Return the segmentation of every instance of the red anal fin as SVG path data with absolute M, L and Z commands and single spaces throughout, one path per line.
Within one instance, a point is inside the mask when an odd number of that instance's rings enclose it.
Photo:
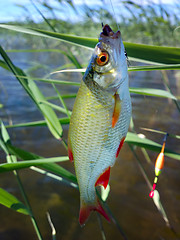
M 74 158 L 73 160 L 73 154 L 71 149 L 68 143 L 68 154 L 70 162 L 73 162 Z
M 81 226 L 83 226 L 87 220 L 91 212 L 91 211 L 95 211 L 99 212 L 102 216 L 104 216 L 105 219 L 110 222 L 110 218 L 109 217 L 105 211 L 100 204 L 98 200 L 96 204 L 97 205 L 91 205 L 85 204 L 81 205 L 81 207 L 79 215 L 79 222 Z
M 119 94 L 115 93 L 114 96 L 115 101 L 114 110 L 112 118 L 112 127 L 114 128 L 116 124 L 118 121 L 120 115 L 121 107 L 121 103 L 120 99 Z
M 100 176 L 97 180 L 95 184 L 95 187 L 99 185 L 100 185 L 104 186 L 105 190 L 107 186 L 109 181 L 110 173 L 110 167 L 108 167 Z
M 117 158 L 122 147 L 125 139 L 125 137 L 122 138 L 117 151 L 116 154 L 116 158 Z
M 109 222 L 110 222 L 110 218 L 109 217 L 105 211 L 102 207 L 99 201 L 96 202 L 98 203 L 95 209 L 94 210 L 98 212 Z

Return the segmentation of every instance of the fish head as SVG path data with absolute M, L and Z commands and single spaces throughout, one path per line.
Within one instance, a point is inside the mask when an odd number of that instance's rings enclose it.
M 114 33 L 107 23 L 103 28 L 100 34 L 99 41 L 95 48 L 88 68 L 85 74 L 84 79 L 85 79 L 89 71 L 91 72 L 91 76 L 93 76 L 93 80 L 102 88 L 107 91 L 113 94 L 117 91 L 123 81 L 124 82 L 128 78 L 127 67 L 127 61 L 124 46 L 122 40 L 120 30 Z

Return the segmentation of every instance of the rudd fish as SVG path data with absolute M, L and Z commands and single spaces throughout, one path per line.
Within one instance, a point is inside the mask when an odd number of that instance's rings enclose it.
M 110 169 L 114 164 L 117 157 L 122 146 L 128 130 L 131 114 L 131 103 L 128 85 L 128 78 L 127 61 L 124 46 L 121 37 L 121 31 L 113 32 L 109 25 L 105 25 L 100 34 L 99 41 L 94 50 L 92 57 L 82 80 L 74 105 L 70 123 L 68 138 L 68 149 L 69 159 L 74 162 L 76 174 L 80 192 L 80 207 L 79 221 L 82 226 L 85 223 L 92 210 L 99 211 L 108 221 L 109 218 L 97 198 L 95 190 L 95 186 L 102 185 L 106 188 L 109 181 Z

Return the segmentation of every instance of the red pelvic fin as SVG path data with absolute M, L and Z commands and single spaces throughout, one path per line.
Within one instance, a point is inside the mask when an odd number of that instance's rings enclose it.
M 102 216 L 104 216 L 105 219 L 110 222 L 110 218 L 109 217 L 105 211 L 100 204 L 98 200 L 96 204 L 97 205 L 93 205 L 83 204 L 82 203 L 79 215 L 79 222 L 81 226 L 85 224 L 85 223 L 88 219 L 89 215 L 90 215 L 91 211 L 95 211 L 99 212 Z
M 70 162 L 73 162 L 74 158 L 73 160 L 73 154 L 69 144 L 68 145 L 68 154 Z
M 110 167 L 109 167 L 100 175 L 95 184 L 95 187 L 99 185 L 100 185 L 104 186 L 105 190 L 107 186 L 109 181 L 110 173 Z
M 120 115 L 121 107 L 121 101 L 119 95 L 120 94 L 115 93 L 114 96 L 115 101 L 114 110 L 112 118 L 112 127 L 114 128 L 116 124 L 118 121 Z
M 117 158 L 122 147 L 125 139 L 125 137 L 122 138 L 117 151 L 116 154 L 116 158 Z

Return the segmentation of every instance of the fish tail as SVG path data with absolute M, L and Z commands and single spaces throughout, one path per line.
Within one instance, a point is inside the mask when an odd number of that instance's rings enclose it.
M 91 211 L 95 211 L 99 212 L 102 216 L 104 216 L 105 219 L 110 222 L 110 218 L 109 217 L 105 211 L 102 207 L 99 201 L 97 200 L 95 204 L 89 204 L 82 201 L 81 202 L 81 206 L 79 216 L 79 222 L 81 226 L 83 226 L 87 220 L 91 212 Z

